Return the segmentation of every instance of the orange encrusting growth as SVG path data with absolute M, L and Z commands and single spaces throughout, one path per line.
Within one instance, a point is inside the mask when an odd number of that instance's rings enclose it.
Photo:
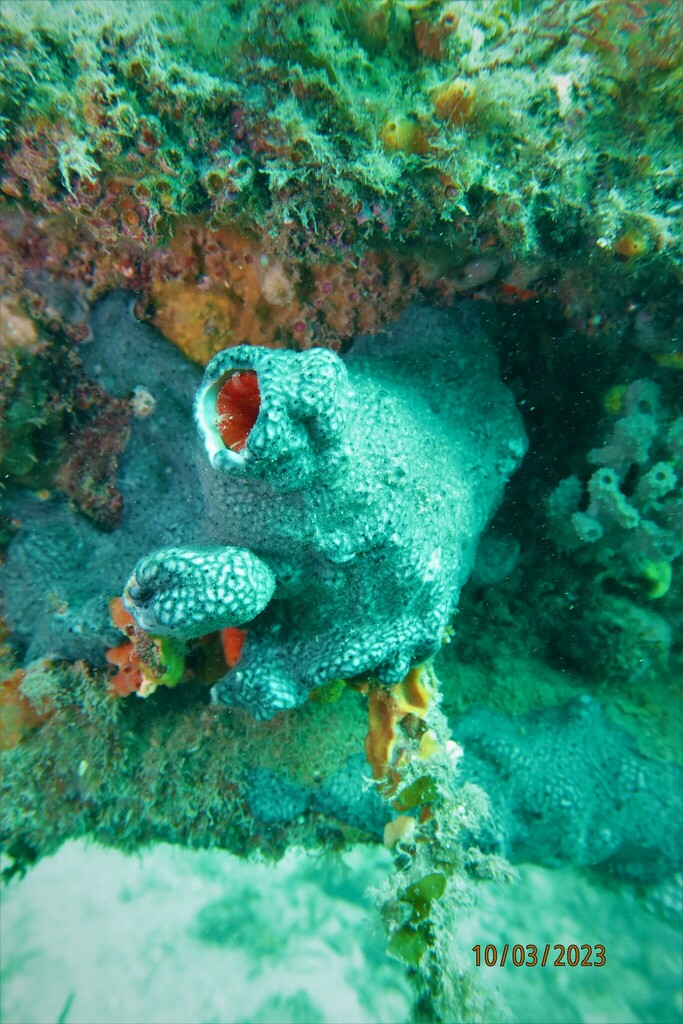
M 129 631 L 135 628 L 135 622 L 132 616 L 126 609 L 121 598 L 117 597 L 110 600 L 109 607 L 111 620 L 114 626 L 119 630 L 129 635 Z
M 48 716 L 39 714 L 33 707 L 27 698 L 22 695 L 20 687 L 25 675 L 24 671 L 19 669 L 0 680 L 0 750 L 8 750 L 12 749 L 22 742 L 32 730 L 36 729 Z
M 412 714 L 421 719 L 425 717 L 430 705 L 433 694 L 427 685 L 422 667 L 412 668 L 401 682 L 391 689 L 396 703 L 398 714 Z
M 134 620 L 124 607 L 121 598 L 115 598 L 110 601 L 110 614 L 114 626 L 131 638 L 119 646 L 108 649 L 105 653 L 106 660 L 120 670 L 110 679 L 108 684 L 110 692 L 116 696 L 123 697 L 140 690 L 143 680 L 141 665 L 136 646 L 132 639 L 136 628 Z
M 392 687 L 373 686 L 370 690 L 368 700 L 368 713 L 369 725 L 365 743 L 365 751 L 375 779 L 384 780 L 392 786 L 396 785 L 399 779 L 397 769 L 417 732 L 421 738 L 418 755 L 428 757 L 433 751 L 429 741 L 433 734 L 424 726 L 415 723 L 423 723 L 433 700 L 433 695 L 426 672 L 421 666 L 412 669 L 400 683 Z
M 106 660 L 120 670 L 109 681 L 109 690 L 116 696 L 126 696 L 134 692 L 145 699 L 160 686 L 173 687 L 183 680 L 185 672 L 185 647 L 169 638 L 152 636 L 140 628 L 125 608 L 120 598 L 110 600 L 110 613 L 113 624 L 129 638 L 126 642 L 105 652 Z
M 438 119 L 459 128 L 472 120 L 476 95 L 474 84 L 460 78 L 441 86 L 432 95 L 432 101 L 435 114 Z
M 237 665 L 241 658 L 243 646 L 247 635 L 247 631 L 236 627 L 228 627 L 220 631 L 221 641 L 225 662 L 228 667 L 233 668 Z
M 365 744 L 366 757 L 372 768 L 374 779 L 383 779 L 388 774 L 397 737 L 395 727 L 397 718 L 395 702 L 390 692 L 377 686 L 370 691 L 368 702 L 368 710 L 369 726 Z
M 129 640 L 116 647 L 107 649 L 105 656 L 108 663 L 118 668 L 118 672 L 109 681 L 110 692 L 116 696 L 123 697 L 140 690 L 143 680 L 140 661 L 134 644 Z
M 260 406 L 260 395 L 257 374 L 253 371 L 239 371 L 232 374 L 221 387 L 216 403 L 217 425 L 220 436 L 227 448 L 240 453 L 245 447 L 248 437 L 257 419 Z

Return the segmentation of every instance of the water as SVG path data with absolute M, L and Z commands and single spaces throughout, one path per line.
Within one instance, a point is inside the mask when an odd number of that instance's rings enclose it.
M 213 0 L 5 2 L 0 10 L 0 353 L 0 731 L 3 895 L 0 1009 L 2 1021 L 400 1022 L 407 1021 L 677 1022 L 683 1015 L 681 933 L 683 731 L 680 558 L 683 551 L 680 258 L 680 13 L 677 3 L 355 0 L 220 3 Z

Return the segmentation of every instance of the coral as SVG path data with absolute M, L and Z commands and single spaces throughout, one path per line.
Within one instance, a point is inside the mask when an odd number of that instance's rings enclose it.
M 368 763 L 362 754 L 354 754 L 341 766 L 327 777 L 312 793 L 312 806 L 327 817 L 336 818 L 374 836 L 380 837 L 391 814 L 389 809 L 377 793 L 376 788 L 367 785 Z
M 292 265 L 286 269 L 271 258 L 247 236 L 222 229 L 212 233 L 198 227 L 178 232 L 169 248 L 154 265 L 149 292 L 153 310 L 152 322 L 193 360 L 204 363 L 229 341 L 233 343 L 276 344 L 279 338 L 294 334 L 294 324 L 301 319 L 301 308 L 294 295 L 296 272 Z
M 681 767 L 654 761 L 640 755 L 630 735 L 605 716 L 598 703 L 586 697 L 571 704 L 512 717 L 474 708 L 454 723 L 454 735 L 466 751 L 460 765 L 465 779 L 484 788 L 489 797 L 491 817 L 475 840 L 484 850 L 501 852 L 516 862 L 531 857 L 538 862 L 553 865 L 564 863 L 597 866 L 610 874 L 643 882 L 659 881 L 681 870 Z
M 251 769 L 245 781 L 249 810 L 257 821 L 267 824 L 290 822 L 304 812 L 308 807 L 310 796 L 305 788 L 286 781 L 271 771 L 261 768 Z
M 0 269 L 21 295 L 37 321 L 52 333 L 61 332 L 74 343 L 89 339 L 88 308 L 106 292 L 122 287 L 136 292 L 135 309 L 137 315 L 152 322 L 193 361 L 204 364 L 228 342 L 305 348 L 318 343 L 337 348 L 359 333 L 378 330 L 395 319 L 416 293 L 411 261 L 386 249 L 367 250 L 359 258 L 351 244 L 359 225 L 391 220 L 390 212 L 376 204 L 353 214 L 353 224 L 323 249 L 312 235 L 301 248 L 289 244 L 287 236 L 277 242 L 236 228 L 209 228 L 205 219 L 195 217 L 180 225 L 168 244 L 152 248 L 99 224 L 96 232 L 85 232 L 58 217 L 40 220 L 16 210 L 0 218 Z
M 680 432 L 680 418 L 676 418 L 661 404 L 659 387 L 655 382 L 645 379 L 635 381 L 622 389 L 610 389 L 605 404 L 614 417 L 603 446 L 588 451 L 587 462 L 598 467 L 584 484 L 576 475 L 559 483 L 547 500 L 549 528 L 558 546 L 565 550 L 578 550 L 582 556 L 601 566 L 605 575 L 621 581 L 642 579 L 644 592 L 652 599 L 661 598 L 668 591 L 671 579 L 671 565 L 683 552 L 682 529 L 683 499 L 679 477 L 680 453 L 677 439 Z
M 239 665 L 213 689 L 215 701 L 247 708 L 258 719 L 302 703 L 311 689 L 335 679 L 375 674 L 386 684 L 401 682 L 412 664 L 424 661 L 439 648 L 461 587 L 471 569 L 478 537 L 500 497 L 505 481 L 525 452 L 525 436 L 508 392 L 496 381 L 496 368 L 474 310 L 462 306 L 457 320 L 421 311 L 406 315 L 391 337 L 356 345 L 345 361 L 321 348 L 303 354 L 246 347 L 225 350 L 209 364 L 195 402 L 195 414 L 210 466 L 205 482 L 213 535 L 243 549 L 242 558 L 265 562 L 276 578 L 274 599 L 256 582 L 247 638 Z M 141 627 L 159 628 L 158 607 L 169 635 L 199 635 L 221 625 L 235 625 L 229 594 L 222 609 L 212 582 L 194 563 L 219 559 L 215 547 L 185 551 L 182 570 L 174 548 L 161 550 L 135 569 L 126 591 L 127 606 Z M 246 438 L 226 447 L 217 402 L 231 376 L 255 373 L 258 379 L 258 415 Z M 421 363 L 419 337 L 430 340 Z M 187 618 L 187 604 L 207 611 Z M 239 556 L 230 546 L 224 550 L 228 562 Z
M 415 291 L 399 261 L 386 254 L 370 251 L 359 261 L 326 262 L 312 266 L 312 288 L 304 313 L 304 325 L 312 343 L 337 348 L 339 343 L 366 333 L 375 333 L 395 320 L 408 304 Z

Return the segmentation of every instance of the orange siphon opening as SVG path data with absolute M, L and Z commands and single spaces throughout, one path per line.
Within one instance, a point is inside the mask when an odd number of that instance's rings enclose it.
M 220 436 L 227 448 L 240 453 L 245 447 L 248 437 L 257 419 L 260 406 L 260 393 L 256 371 L 236 371 L 225 382 L 219 391 L 216 404 L 217 426 Z

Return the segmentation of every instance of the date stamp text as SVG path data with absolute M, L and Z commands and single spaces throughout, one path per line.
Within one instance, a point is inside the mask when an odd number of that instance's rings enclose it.
M 500 948 L 492 943 L 482 947 L 479 943 L 472 948 L 475 958 L 475 967 L 504 967 L 508 962 L 517 967 L 603 967 L 606 963 L 606 953 L 604 945 L 582 945 L 570 944 L 565 946 L 561 944 L 539 947 L 533 944 L 513 944 L 506 943 Z

